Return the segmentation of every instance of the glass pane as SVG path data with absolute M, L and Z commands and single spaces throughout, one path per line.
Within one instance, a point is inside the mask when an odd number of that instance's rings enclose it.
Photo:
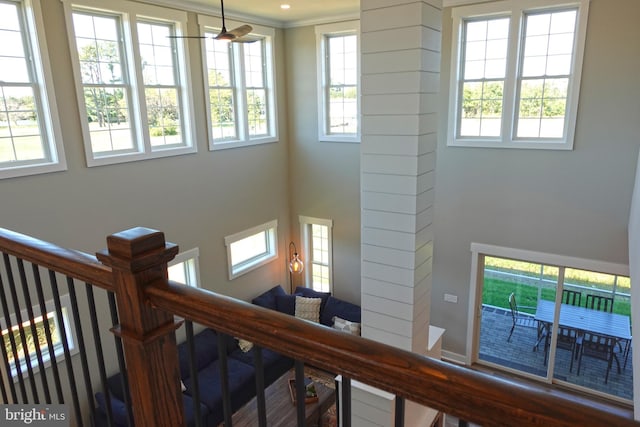
M 145 90 L 145 97 L 147 105 L 147 113 L 151 142 L 151 146 L 178 144 L 182 142 L 180 122 L 180 117 L 178 105 L 178 93 L 177 89 L 168 89 L 154 88 Z
M 480 331 L 479 359 L 519 371 L 545 377 L 546 373 L 543 329 L 539 328 L 539 323 L 535 318 L 538 303 L 543 300 L 554 301 L 557 282 L 558 268 L 534 263 L 485 256 Z
M 235 122 L 234 103 L 232 90 L 212 89 L 210 92 L 210 96 L 211 122 L 214 139 L 236 139 L 237 135 Z
M 255 89 L 253 90 L 248 90 L 247 93 L 249 136 L 254 136 L 267 135 L 267 130 L 266 91 Z
M 267 253 L 267 232 L 262 231 L 251 236 L 247 237 L 235 242 L 231 243 L 230 247 L 231 251 L 231 262 L 233 266 L 235 266 L 257 256 Z

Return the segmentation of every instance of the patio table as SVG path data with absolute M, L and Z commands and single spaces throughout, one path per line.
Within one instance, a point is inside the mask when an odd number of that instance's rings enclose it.
M 630 320 L 628 316 L 596 310 L 588 308 L 566 304 L 561 304 L 559 324 L 565 327 L 603 335 L 607 335 L 620 340 L 627 340 L 631 339 Z M 555 307 L 555 302 L 539 299 L 535 315 L 535 319 L 549 325 L 553 323 Z

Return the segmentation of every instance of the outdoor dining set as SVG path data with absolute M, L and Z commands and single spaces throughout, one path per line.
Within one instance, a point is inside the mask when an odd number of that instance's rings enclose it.
M 613 313 L 614 298 L 593 294 L 586 294 L 586 303 L 582 305 L 582 295 L 581 291 L 563 290 L 561 303 L 558 308 L 553 300 L 538 299 L 534 315 L 522 314 L 519 310 L 514 292 L 508 297 L 513 323 L 508 340 L 509 342 L 515 328 L 519 326 L 537 328 L 537 340 L 533 348 L 536 352 L 542 344 L 544 351 L 544 363 L 546 367 L 551 346 L 553 327 L 557 309 L 559 312 L 555 349 L 569 351 L 571 355 L 569 371 L 573 371 L 575 361 L 577 365 L 577 376 L 581 371 L 584 357 L 604 360 L 607 364 L 604 381 L 606 385 L 614 360 L 619 374 L 626 367 L 632 340 L 629 316 Z

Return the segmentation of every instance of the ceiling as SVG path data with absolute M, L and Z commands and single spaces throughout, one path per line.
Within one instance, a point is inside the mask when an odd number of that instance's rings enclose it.
M 319 22 L 327 22 L 331 20 L 350 19 L 357 18 L 359 14 L 360 0 L 225 0 L 225 16 L 233 19 L 246 20 L 259 24 L 269 24 L 282 27 L 313 24 Z M 178 0 L 170 2 L 174 5 L 181 4 L 187 9 L 203 13 L 209 12 L 216 15 L 220 13 L 220 0 Z M 290 9 L 284 10 L 279 6 L 284 3 L 290 4 Z

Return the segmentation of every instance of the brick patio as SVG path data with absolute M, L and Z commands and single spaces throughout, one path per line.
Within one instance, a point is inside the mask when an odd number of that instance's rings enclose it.
M 507 340 L 512 324 L 511 311 L 501 308 L 483 306 L 480 337 L 480 359 L 489 362 L 545 377 L 547 368 L 544 363 L 544 339 L 540 344 L 538 350 L 533 350 L 537 340 L 537 328 L 516 326 L 510 343 Z M 627 366 L 624 370 L 624 358 L 622 354 L 618 354 L 622 372 L 618 374 L 615 360 L 612 365 L 607 385 L 604 381 L 607 362 L 589 357 L 583 357 L 580 375 L 577 375 L 577 360 L 570 373 L 570 350 L 557 349 L 554 373 L 555 378 L 569 383 L 586 387 L 627 399 L 632 400 L 633 396 L 632 374 L 631 363 L 632 356 L 629 354 Z

